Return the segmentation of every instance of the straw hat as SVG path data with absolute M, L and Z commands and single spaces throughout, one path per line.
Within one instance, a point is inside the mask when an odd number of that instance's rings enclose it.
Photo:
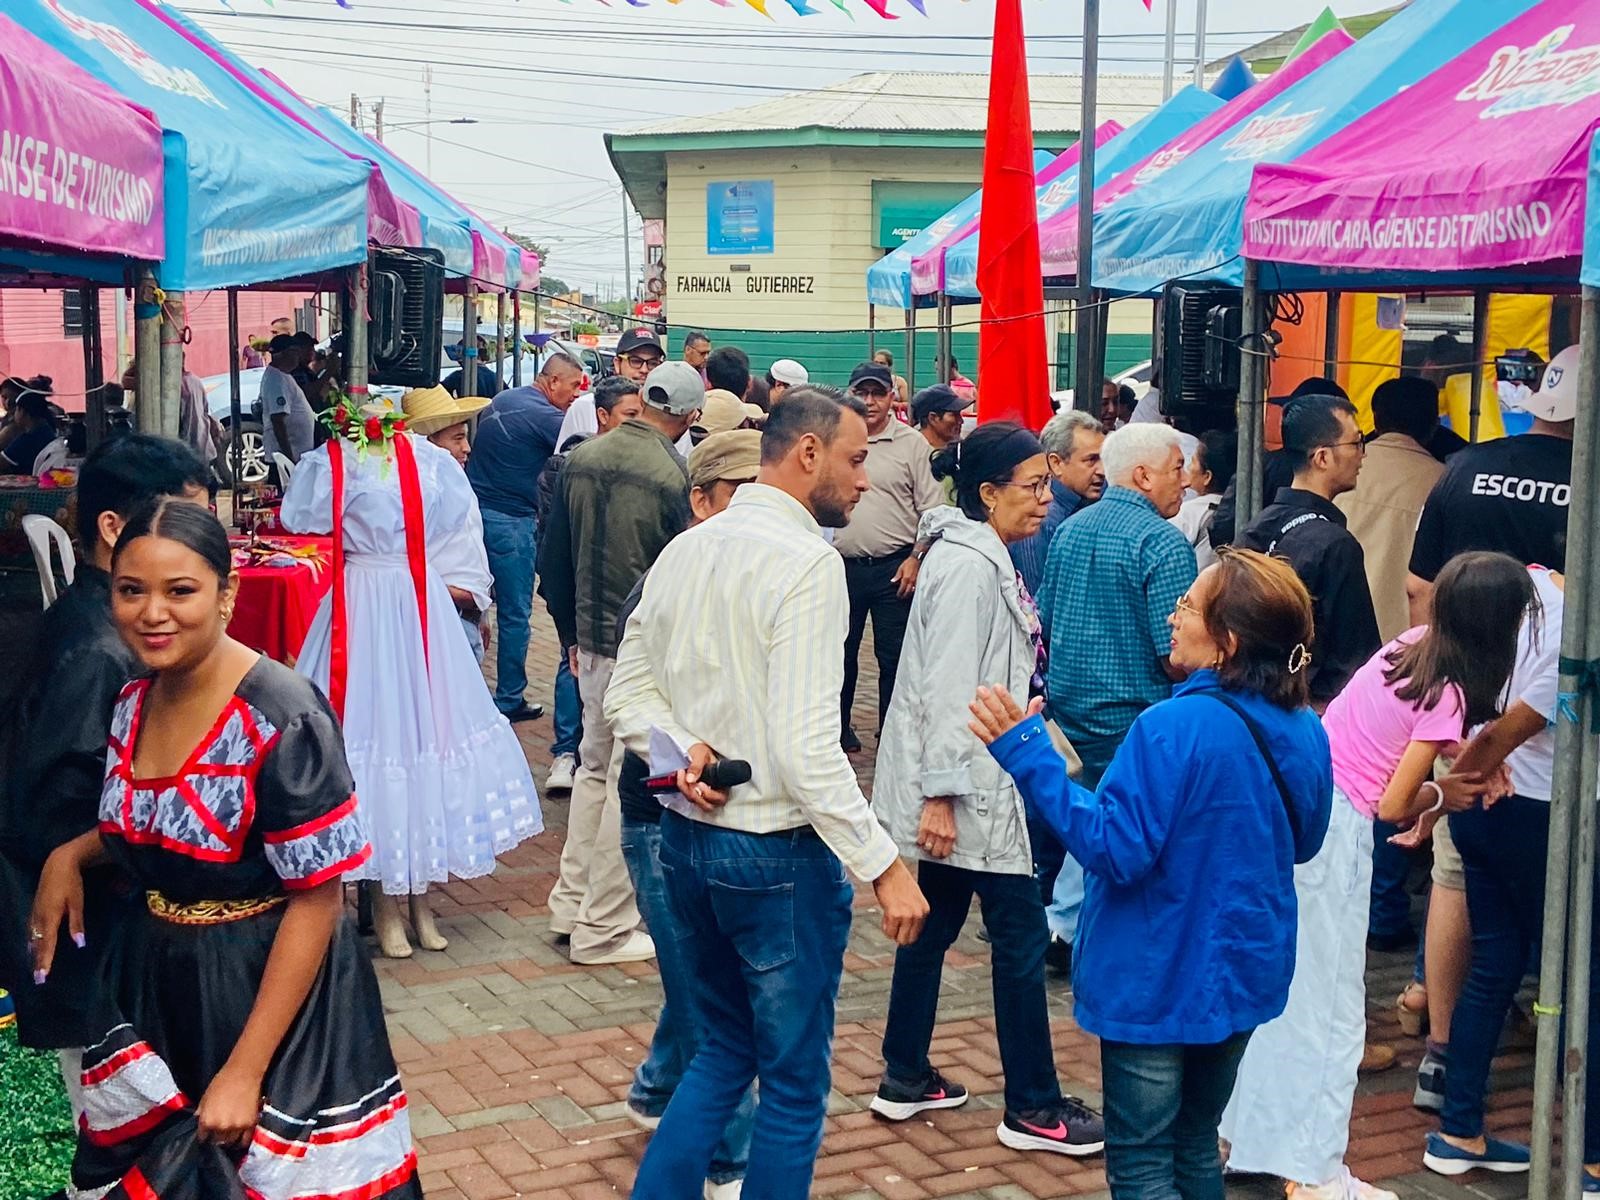
M 424 437 L 467 420 L 491 403 L 487 397 L 465 397 L 458 399 L 440 385 L 425 389 L 414 389 L 406 392 L 401 400 L 408 431 Z

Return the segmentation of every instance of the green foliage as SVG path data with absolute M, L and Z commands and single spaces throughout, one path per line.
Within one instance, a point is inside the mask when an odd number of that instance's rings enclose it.
M 15 1027 L 0 1029 L 0 1195 L 9 1200 L 41 1200 L 66 1185 L 75 1142 L 70 1111 L 55 1054 L 26 1049 L 18 1046 Z

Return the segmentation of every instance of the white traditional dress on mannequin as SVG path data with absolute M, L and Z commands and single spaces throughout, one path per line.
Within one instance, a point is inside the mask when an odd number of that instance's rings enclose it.
M 324 600 L 302 648 L 296 669 L 320 686 L 341 714 L 347 754 L 375 848 L 371 861 L 348 877 L 378 882 L 374 913 L 384 953 L 401 956 L 411 953 L 390 896 L 410 895 L 418 937 L 426 949 L 444 946 L 421 895 L 431 884 L 486 875 L 494 869 L 497 856 L 543 829 L 538 797 L 523 751 L 508 721 L 496 710 L 443 580 L 427 562 L 431 548 L 461 532 L 474 502 L 465 474 L 449 454 L 418 437 L 399 432 L 364 452 L 342 438 L 302 457 L 283 500 L 281 521 L 296 533 L 330 533 L 342 509 L 342 546 L 336 540 L 335 587 Z

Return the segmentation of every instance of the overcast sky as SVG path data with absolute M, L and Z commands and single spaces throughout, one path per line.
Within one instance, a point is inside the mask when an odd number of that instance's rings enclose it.
M 547 242 L 553 251 L 548 271 L 586 289 L 612 287 L 622 277 L 622 191 L 604 151 L 602 135 L 663 118 L 716 112 L 836 82 L 869 70 L 983 71 L 987 65 L 994 0 L 924 0 L 930 17 L 920 18 L 906 0 L 889 0 L 902 19 L 883 22 L 860 0 L 848 0 L 854 22 L 825 0 L 811 0 L 820 13 L 800 19 L 784 0 L 766 0 L 770 21 L 740 0 L 723 9 L 710 0 L 654 1 L 644 10 L 618 0 L 378 0 L 354 0 L 350 10 L 322 0 L 231 0 L 171 0 L 246 58 L 277 73 L 309 98 L 347 115 L 352 92 L 360 95 L 370 124 L 373 102 L 385 101 L 386 143 L 420 169 L 427 155 L 425 68 L 431 64 L 432 175 L 440 184 L 502 226 Z M 1147 14 L 1139 0 L 1103 0 L 1101 71 L 1161 73 L 1166 15 L 1162 0 Z M 1315 17 L 1325 0 L 1209 0 L 1207 58 L 1215 58 Z M 1081 51 L 1081 6 L 1073 0 L 1024 0 L 1032 71 L 1076 72 Z M 1179 56 L 1192 59 L 1195 0 L 1178 0 Z M 1382 0 L 1340 1 L 1332 7 L 1344 16 L 1384 7 Z

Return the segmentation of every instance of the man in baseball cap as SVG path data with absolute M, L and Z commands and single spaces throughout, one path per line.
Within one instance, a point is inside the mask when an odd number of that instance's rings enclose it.
M 766 380 L 768 387 L 769 407 L 778 402 L 789 388 L 803 386 L 809 383 L 809 373 L 803 365 L 792 359 L 785 358 L 775 361 L 768 370 Z
M 702 520 L 724 509 L 739 485 L 755 480 L 760 468 L 760 430 L 736 429 L 710 435 L 695 448 L 689 457 L 690 499 L 696 520 Z
M 618 374 L 635 382 L 642 382 L 649 373 L 665 362 L 665 352 L 655 331 L 647 327 L 637 327 L 625 331 L 618 341 L 615 358 L 615 367 Z
M 963 415 L 970 406 L 970 400 L 959 395 L 950 385 L 939 384 L 923 389 L 916 394 L 911 403 L 911 419 L 933 450 L 937 451 L 960 439 L 963 427 Z

